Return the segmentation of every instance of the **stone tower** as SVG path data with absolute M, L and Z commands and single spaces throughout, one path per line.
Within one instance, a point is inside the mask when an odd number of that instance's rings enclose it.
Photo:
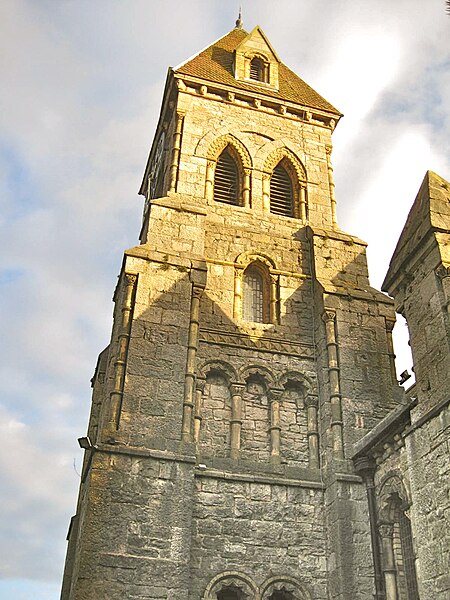
M 159 121 L 140 191 L 146 199 L 139 245 L 126 251 L 114 298 L 115 306 L 111 342 L 99 357 L 93 380 L 93 399 L 77 513 L 71 523 L 62 599 L 69 600 L 282 600 L 372 600 L 375 583 L 366 489 L 351 460 L 354 445 L 402 400 L 395 375 L 391 334 L 395 319 L 392 300 L 369 286 L 364 242 L 341 231 L 337 226 L 331 158 L 332 134 L 341 114 L 282 63 L 260 27 L 247 34 L 239 20 L 234 30 L 168 74 Z

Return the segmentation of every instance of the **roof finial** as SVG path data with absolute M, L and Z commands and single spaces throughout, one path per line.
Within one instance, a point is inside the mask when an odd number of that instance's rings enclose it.
M 243 28 L 242 11 L 242 5 L 240 5 L 239 10 L 239 15 L 237 20 L 236 21 L 236 28 L 241 29 Z

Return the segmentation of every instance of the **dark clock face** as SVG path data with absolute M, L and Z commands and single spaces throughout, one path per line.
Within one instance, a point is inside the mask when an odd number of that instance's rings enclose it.
M 149 179 L 150 179 L 150 195 L 153 199 L 155 197 L 157 185 L 158 185 L 159 177 L 163 161 L 162 161 L 164 152 L 165 138 L 165 132 L 163 131 L 160 135 L 157 144 L 151 167 Z

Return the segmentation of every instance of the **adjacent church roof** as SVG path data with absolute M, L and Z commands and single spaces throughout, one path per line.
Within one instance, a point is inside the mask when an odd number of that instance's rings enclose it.
M 382 287 L 386 292 L 392 279 L 401 267 L 404 261 L 413 255 L 416 249 L 429 231 L 448 231 L 448 225 L 450 221 L 450 183 L 433 172 L 428 170 L 411 209 L 391 260 L 389 269 Z
M 235 78 L 233 73 L 235 52 L 250 34 L 239 28 L 235 28 L 226 35 L 175 69 L 176 74 L 185 75 L 247 91 L 261 94 L 275 98 L 330 112 L 339 116 L 342 114 L 308 85 L 284 64 L 279 62 L 279 90 L 264 88 Z

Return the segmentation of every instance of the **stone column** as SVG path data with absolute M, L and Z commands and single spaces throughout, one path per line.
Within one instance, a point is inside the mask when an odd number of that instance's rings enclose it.
M 232 384 L 231 389 L 231 410 L 230 433 L 230 455 L 232 459 L 239 459 L 240 453 L 242 418 L 242 397 L 245 386 L 244 384 Z
M 273 389 L 269 389 L 270 415 L 270 462 L 277 464 L 280 462 L 280 434 L 281 430 L 280 421 L 280 401 L 283 390 Z
M 263 207 L 263 211 L 268 213 L 269 211 L 270 213 L 270 175 L 266 173 L 263 173 L 262 178 L 262 187 Z
M 274 274 L 270 273 L 270 313 L 269 317 L 270 323 L 277 324 L 278 322 L 278 298 L 279 280 L 279 276 Z
M 308 395 L 305 400 L 305 406 L 307 413 L 307 428 L 309 459 L 309 467 L 316 469 L 320 467 L 319 450 L 318 416 L 317 412 L 318 408 L 318 400 L 317 396 Z
M 128 350 L 131 327 L 131 319 L 137 275 L 128 273 L 125 273 L 123 277 L 123 303 L 121 311 L 121 319 L 118 340 L 118 348 L 117 357 L 114 363 L 114 388 L 110 395 L 110 416 L 107 429 L 111 436 L 119 427 L 120 416 L 125 378 L 126 361 Z
M 329 187 L 331 205 L 332 223 L 335 227 L 337 223 L 336 212 L 335 187 L 333 173 L 333 169 L 331 161 L 331 156 L 332 146 L 326 146 L 326 153 L 328 173 Z
M 213 200 L 213 196 L 214 178 L 215 161 L 211 160 L 207 160 L 206 172 L 205 195 L 206 200 Z
M 326 328 L 326 336 L 328 356 L 328 366 L 330 393 L 331 413 L 332 446 L 334 459 L 344 460 L 343 437 L 342 411 L 339 372 L 339 368 L 337 348 L 335 323 L 336 317 L 336 313 L 330 310 L 326 310 L 323 316 Z
M 393 543 L 393 524 L 389 523 L 379 523 L 379 530 L 382 543 L 383 565 L 383 571 L 384 575 L 386 600 L 398 600 L 395 561 Z
M 395 325 L 395 320 L 391 319 L 385 318 L 387 338 L 388 354 L 389 352 L 390 369 L 392 381 L 393 384 L 397 384 L 397 380 L 395 362 L 395 356 L 393 342 L 392 332 Z
M 250 183 L 251 169 L 245 167 L 244 172 L 243 179 L 242 200 L 243 206 L 249 208 L 250 206 Z
M 176 124 L 174 133 L 173 138 L 173 143 L 171 160 L 170 169 L 170 176 L 169 191 L 174 192 L 176 191 L 176 187 L 178 175 L 179 161 L 180 157 L 181 141 L 182 132 L 185 113 L 180 111 L 181 112 L 177 112 L 176 119 Z
M 235 266 L 234 287 L 234 295 L 233 316 L 236 321 L 242 319 L 242 291 L 243 271 L 242 267 Z
M 202 402 L 205 384 L 205 380 L 197 378 L 196 381 L 195 402 L 194 407 L 194 442 L 198 448 L 200 440 L 201 424 L 202 418 L 201 414 L 202 410 Z
M 194 405 L 194 396 L 195 366 L 198 344 L 199 316 L 200 300 L 204 288 L 193 285 L 192 290 L 189 328 L 188 337 L 188 344 L 186 366 L 185 376 L 184 395 L 182 425 L 182 440 L 187 442 L 192 440 L 192 416 Z
M 307 219 L 307 213 L 306 192 L 306 186 L 303 184 L 300 185 L 299 196 L 299 217 L 302 221 L 306 221 Z

